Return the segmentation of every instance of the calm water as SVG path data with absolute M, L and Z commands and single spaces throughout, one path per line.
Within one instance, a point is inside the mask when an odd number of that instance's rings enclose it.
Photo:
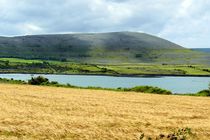
M 109 88 L 128 87 L 132 87 L 142 85 L 146 85 L 155 86 L 167 89 L 173 92 L 174 93 L 194 93 L 204 89 L 208 89 L 208 84 L 210 81 L 210 77 L 171 77 L 165 76 L 167 77 L 153 78 L 129 77 L 123 77 L 103 76 L 97 76 L 77 75 L 41 75 L 47 78 L 51 81 L 56 81 L 63 84 L 67 84 L 68 83 L 72 85 L 85 87 L 89 86 L 100 87 Z M 12 78 L 18 80 L 27 80 L 31 78 L 31 74 L 0 74 L 1 79 L 2 78 L 6 78 L 10 79 Z M 38 76 L 36 74 L 32 76 Z

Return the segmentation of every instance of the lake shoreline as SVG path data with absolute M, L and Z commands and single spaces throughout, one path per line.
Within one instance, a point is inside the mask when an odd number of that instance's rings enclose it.
M 21 76 L 21 77 L 25 75 L 28 78 L 24 79 L 15 78 L 15 74 L 13 74 L 12 73 L 9 77 L 5 77 L 4 78 L 4 74 L 0 74 L 0 83 L 18 84 L 22 84 L 37 85 L 44 86 L 63 87 L 71 88 L 88 89 L 106 90 L 119 91 L 133 91 L 138 92 L 140 91 L 146 93 L 154 93 L 159 94 L 160 91 L 163 91 L 172 95 L 182 95 L 197 96 L 201 96 L 201 91 L 206 92 L 205 89 L 205 87 L 201 89 L 196 91 L 190 92 L 188 88 L 187 89 L 186 91 L 176 91 L 172 89 L 164 87 L 165 86 L 158 85 L 142 84 L 130 86 L 121 86 L 111 87 L 113 86 L 108 87 L 101 85 L 94 85 L 94 83 L 93 83 L 89 85 L 81 85 L 76 83 L 68 82 L 64 83 L 58 79 L 53 79 L 52 74 L 51 75 L 35 74 L 30 76 L 30 74 L 16 74 L 17 75 Z M 46 79 L 47 82 L 46 83 L 44 82 L 40 84 L 34 84 L 30 83 L 31 79 L 33 80 L 33 78 L 37 78 L 40 77 L 43 79 Z M 71 80 L 71 76 L 69 75 L 59 75 L 57 76 L 62 76 L 68 79 L 68 76 Z M 189 85 L 187 81 L 183 82 L 187 85 Z M 147 78 L 143 78 L 142 76 L 143 81 L 147 80 Z M 101 77 L 103 80 L 101 78 L 102 82 L 104 79 L 104 77 Z M 94 77 L 90 77 L 88 78 L 94 79 Z M 162 77 L 163 79 L 168 78 L 166 77 Z M 169 80 L 167 83 L 171 83 Z M 137 80 L 138 82 L 138 79 L 135 79 L 135 81 Z M 5 74 L 5 75 L 9 75 L 10 74 Z M 80 75 L 75 75 L 78 76 L 82 76 Z M 176 77 L 179 78 L 183 78 L 181 77 Z M 196 77 L 194 78 L 198 78 L 200 77 Z M 91 81 L 90 79 L 87 81 Z M 116 78 L 115 81 L 116 82 L 117 82 Z M 129 82 L 127 81 L 127 83 L 131 83 Z M 58 77 L 55 75 L 54 75 L 54 76 Z M 127 79 L 126 77 L 125 81 Z M 37 80 L 34 81 L 37 82 Z M 101 82 L 99 81 L 98 81 L 99 83 Z M 108 77 L 110 76 L 105 76 Z M 155 79 L 157 78 L 152 78 Z
M 3 78 L 15 80 L 20 80 L 27 81 L 33 77 L 36 78 L 34 77 L 42 76 L 49 79 L 49 81 L 55 81 L 62 84 L 69 84 L 74 86 L 85 87 L 91 87 L 112 88 L 129 88 L 137 86 L 151 86 L 158 87 L 172 91 L 174 93 L 196 93 L 200 91 L 208 88 L 208 84 L 210 81 L 210 77 L 204 76 L 198 76 L 196 77 L 195 75 L 191 76 L 166 76 L 160 75 L 156 76 L 152 75 L 143 75 L 139 76 L 133 75 L 109 75 L 87 74 L 59 74 L 53 73 L 55 74 L 46 73 L 48 74 L 40 73 L 37 74 L 33 73 L 18 73 L 20 74 L 14 73 L 2 73 L 4 74 L 0 74 L 0 77 Z
M 199 93 L 174 93 L 169 90 L 160 88 L 159 87 L 151 86 L 138 86 L 130 88 L 110 88 L 96 87 L 92 86 L 86 87 L 77 86 L 68 84 L 52 83 L 50 82 L 47 84 L 38 84 L 38 85 L 27 82 L 21 80 L 17 80 L 11 79 L 0 78 L 0 84 L 4 83 L 5 84 L 9 84 L 26 85 L 40 86 L 47 87 L 57 87 L 68 88 L 81 89 L 98 90 L 114 91 L 117 92 L 132 92 L 148 94 L 164 95 L 168 95 L 185 96 L 203 97 L 207 97 L 210 95 L 203 95 L 198 92 Z M 162 91 L 158 93 L 153 90 L 161 91 L 160 90 Z M 145 88 L 149 89 L 145 92 Z M 139 88 L 141 90 L 139 91 L 138 91 Z M 136 88 L 137 88 L 138 88 L 137 91 Z M 152 89 L 153 91 L 151 92 Z
M 192 75 L 188 74 L 190 75 L 176 74 L 101 74 L 81 73 L 70 74 L 60 73 L 36 73 L 20 72 L 0 72 L 0 74 L 25 74 L 38 75 L 36 74 L 45 75 L 74 75 L 89 76 L 105 76 L 120 77 L 131 77 L 142 78 L 140 77 L 145 78 L 156 78 L 167 77 L 165 76 L 170 77 L 210 77 L 210 75 Z

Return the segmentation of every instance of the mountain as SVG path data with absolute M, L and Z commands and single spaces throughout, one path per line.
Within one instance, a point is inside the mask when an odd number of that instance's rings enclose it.
M 161 38 L 147 34 L 143 33 L 131 32 L 113 32 L 111 33 L 101 33 L 67 34 L 43 35 L 20 36 L 14 37 L 0 37 L 0 57 L 13 57 L 29 59 L 64 60 L 70 61 L 90 63 L 186 63 L 199 63 L 205 61 L 205 57 L 203 53 L 188 49 L 182 47 L 176 44 Z

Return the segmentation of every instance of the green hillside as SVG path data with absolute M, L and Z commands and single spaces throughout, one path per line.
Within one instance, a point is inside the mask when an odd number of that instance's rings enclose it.
M 68 34 L 46 35 L 18 36 L 20 37 L 0 37 L 0 57 L 13 58 L 35 59 L 50 60 L 57 60 L 78 62 L 89 63 L 172 63 L 170 64 L 177 63 L 187 64 L 192 63 L 205 63 L 206 57 L 203 53 L 184 48 L 180 46 L 166 40 L 150 35 L 144 33 L 128 32 L 114 32 L 112 33 L 97 33 L 75 34 Z

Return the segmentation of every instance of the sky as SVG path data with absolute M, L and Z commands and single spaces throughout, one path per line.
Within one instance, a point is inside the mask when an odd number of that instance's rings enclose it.
M 0 0 L 0 36 L 12 36 L 42 34 L 65 33 L 97 32 L 107 32 L 126 31 L 143 32 L 158 36 L 171 41 L 188 48 L 210 48 L 210 0 Z

